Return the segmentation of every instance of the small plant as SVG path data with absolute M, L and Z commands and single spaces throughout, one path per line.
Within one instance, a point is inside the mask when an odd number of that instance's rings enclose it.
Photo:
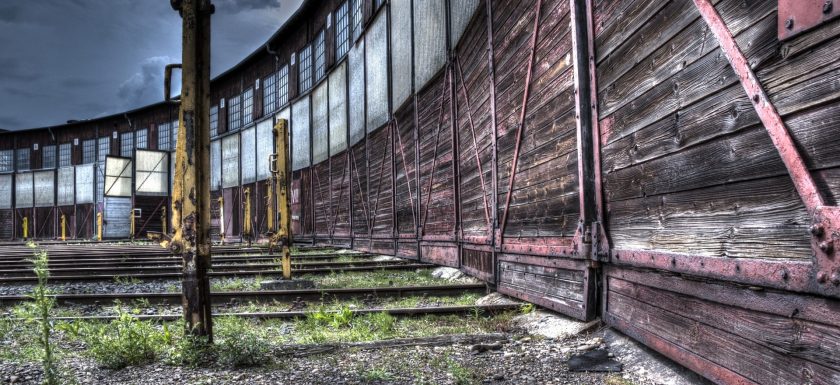
M 106 324 L 87 324 L 80 333 L 88 348 L 87 353 L 103 366 L 112 369 L 119 369 L 132 365 L 138 365 L 148 363 L 155 359 L 166 340 L 164 333 L 156 329 L 152 323 L 147 321 L 141 321 L 129 313 L 117 308 L 118 318 Z
M 384 381 L 388 381 L 393 379 L 393 375 L 389 372 L 383 368 L 376 367 L 366 370 L 362 373 L 362 378 L 367 382 Z
M 55 303 L 54 298 L 48 295 L 47 285 L 49 276 L 48 264 L 49 259 L 46 251 L 38 248 L 34 242 L 30 241 L 26 245 L 33 250 L 33 270 L 37 277 L 37 283 L 29 297 L 32 301 L 15 309 L 16 314 L 28 323 L 35 323 L 39 331 L 37 338 L 37 344 L 41 349 L 40 358 L 44 374 L 43 383 L 49 385 L 59 384 L 58 371 L 54 349 L 50 340 L 52 333 L 51 312 Z
M 317 311 L 307 314 L 307 318 L 318 324 L 325 326 L 330 326 L 334 328 L 339 328 L 349 326 L 353 318 L 353 312 L 347 305 L 343 305 L 337 311 L 327 311 L 325 307 L 321 306 Z
M 521 314 L 528 314 L 533 312 L 537 309 L 533 303 L 525 303 L 521 305 L 519 310 Z
M 435 357 L 431 363 L 431 366 L 439 370 L 446 370 L 453 379 L 455 384 L 460 385 L 467 385 L 477 383 L 477 376 L 473 371 L 465 367 L 455 360 L 450 357 L 449 354 L 443 356 Z
M 216 350 L 220 363 L 234 367 L 249 367 L 262 365 L 269 361 L 270 345 L 268 341 L 256 331 L 252 324 L 247 320 L 235 317 L 222 317 L 215 321 L 216 326 L 215 330 L 217 339 Z
M 113 279 L 115 283 L 122 285 L 133 285 L 140 284 L 141 280 L 140 279 L 136 277 L 132 277 L 114 276 Z

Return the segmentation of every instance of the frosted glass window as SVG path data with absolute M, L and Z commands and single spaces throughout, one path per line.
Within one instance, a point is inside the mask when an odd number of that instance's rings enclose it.
M 72 164 L 71 151 L 71 143 L 64 143 L 59 145 L 59 157 L 58 162 L 59 160 L 58 166 L 61 167 L 69 166 Z
M 12 208 L 12 198 L 13 174 L 2 174 L 0 177 L 0 209 L 8 209 Z
M 299 93 L 303 93 L 311 88 L 313 84 L 312 77 L 312 45 L 308 45 L 299 52 Z
M 57 205 L 61 206 L 72 205 L 74 204 L 74 192 L 75 188 L 74 177 L 75 175 L 73 167 L 62 167 L 57 170 Z
M 354 41 L 358 39 L 361 35 L 363 26 L 363 5 L 362 0 L 349 0 L 351 3 L 352 29 L 352 37 Z
M 441 0 L 414 1 L 414 54 L 415 88 L 420 89 L 442 68 L 446 61 L 446 0 Z
M 29 170 L 31 166 L 30 165 L 30 152 L 29 148 L 25 148 L 21 149 L 16 149 L 16 170 L 21 171 Z
M 54 187 L 55 179 L 55 174 L 53 170 L 47 171 L 40 171 L 33 173 L 34 185 L 34 203 L 35 207 L 51 207 L 55 205 L 55 191 Z
M 91 164 L 81 165 L 75 166 L 76 197 L 76 203 L 79 204 L 93 203 L 94 201 L 93 189 L 94 185 L 94 166 Z
M 330 111 L 329 118 L 330 134 L 329 132 L 330 146 L 330 154 L 333 155 L 346 149 L 347 145 L 347 128 L 346 79 L 346 61 L 339 66 L 330 74 L 329 81 L 329 107 Z
M 104 178 L 105 172 L 105 161 L 107 156 L 110 155 L 110 137 L 98 137 L 97 160 L 97 169 L 96 173 L 97 187 L 97 194 L 98 202 L 101 202 L 104 195 L 105 187 L 105 182 Z
M 242 183 L 250 183 L 256 181 L 256 146 L 255 127 L 250 128 L 242 131 L 241 136 L 241 171 Z
M 310 103 L 309 98 L 305 97 L 292 105 L 292 156 L 293 170 L 298 170 L 309 166 L 310 158 L 310 115 L 309 117 Z
M 167 151 L 171 149 L 171 123 L 162 123 L 158 125 L 158 144 L 157 148 L 160 150 L 167 150 Z
M 120 140 L 120 155 L 124 157 L 131 157 L 133 153 L 134 147 L 134 133 L 132 132 L 121 133 Z
M 33 177 L 32 173 L 19 173 L 15 175 L 15 207 L 20 208 L 27 208 L 33 206 Z
M 348 56 L 349 68 L 349 108 L 350 144 L 351 146 L 363 139 L 365 134 L 365 102 L 364 95 L 365 91 L 364 74 L 365 69 L 364 62 L 364 40 L 362 40 L 351 49 Z
M 256 128 L 257 144 L 256 154 L 257 168 L 257 180 L 265 180 L 270 176 L 269 161 L 269 156 L 274 153 L 274 147 L 272 119 L 267 119 L 257 124 Z
M 96 158 L 96 148 L 94 139 L 93 139 L 83 141 L 83 158 L 82 163 L 94 163 Z
M 411 82 L 412 60 L 411 46 L 412 42 L 411 21 L 411 0 L 391 0 L 391 46 L 392 98 L 392 105 L 395 110 L 399 108 L 409 97 L 411 93 Z
M 165 195 L 168 193 L 169 169 L 169 154 L 164 152 L 137 150 L 136 155 L 136 193 L 139 195 Z
M 241 96 L 239 95 L 228 99 L 228 131 L 235 131 L 239 129 L 242 125 L 241 112 Z
M 105 163 L 105 188 L 104 195 L 112 197 L 130 197 L 132 192 L 132 179 L 133 173 L 131 160 L 126 158 L 107 157 Z
M 218 191 L 221 187 L 222 181 L 221 172 L 222 168 L 221 161 L 221 143 L 218 139 L 210 142 L 210 165 L 211 169 L 210 178 L 210 187 L 211 191 Z
M 368 30 L 365 37 L 366 51 L 366 63 L 367 129 L 369 133 L 385 124 L 389 119 L 388 102 L 388 73 L 387 50 L 387 14 L 383 12 L 379 14 Z
M 147 149 L 148 147 L 148 129 L 141 129 L 136 132 L 136 148 L 139 149 Z
M 222 185 L 224 188 L 235 187 L 239 185 L 239 135 L 235 134 L 226 137 L 222 139 Z
M 250 88 L 244 92 L 242 97 L 243 99 L 243 125 L 246 126 L 253 122 L 253 100 L 254 92 L 253 88 Z
M 329 143 L 328 140 L 328 92 L 327 83 L 323 83 L 312 92 L 312 105 L 313 159 L 313 163 L 316 164 L 327 159 Z
M 179 120 L 175 119 L 177 120 L 175 120 L 171 122 L 172 132 L 172 136 L 171 140 L 172 146 L 171 150 L 175 152 L 177 143 L 179 130 Z
M 459 0 L 457 1 L 450 1 L 450 14 L 451 32 L 450 43 L 451 47 L 455 47 L 459 41 L 473 15 L 481 2 L 478 0 Z

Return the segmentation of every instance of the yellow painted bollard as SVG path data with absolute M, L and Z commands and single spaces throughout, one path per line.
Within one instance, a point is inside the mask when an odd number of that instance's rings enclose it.
M 165 235 L 166 233 L 167 235 L 167 212 L 166 207 L 162 207 L 161 210 L 161 223 L 162 229 L 161 233 Z
M 218 200 L 220 217 L 219 228 L 220 226 L 220 236 L 221 244 L 224 245 L 225 243 L 225 228 L 224 205 L 224 198 L 219 196 Z
M 243 237 L 245 237 L 248 241 L 248 247 L 251 243 L 252 234 L 251 207 L 251 199 L 250 188 L 245 188 L 244 191 L 245 198 L 244 209 Z
M 103 235 L 103 216 L 101 212 L 97 212 L 97 239 L 98 241 L 102 241 Z
M 22 222 L 22 229 L 23 237 L 24 239 L 28 239 L 28 217 L 23 217 Z
M 61 214 L 61 239 L 62 241 L 66 241 L 66 218 L 65 214 Z
M 134 240 L 135 232 L 135 220 L 134 209 L 132 209 L 130 213 L 130 239 Z

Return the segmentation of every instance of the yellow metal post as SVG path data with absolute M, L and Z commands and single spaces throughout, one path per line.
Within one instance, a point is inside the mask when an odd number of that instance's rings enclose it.
M 102 212 L 98 212 L 97 215 L 97 239 L 98 241 L 102 241 L 103 237 L 103 222 L 104 224 Z
M 28 227 L 29 229 L 28 221 L 28 217 L 23 217 L 22 222 L 22 229 L 23 237 L 24 239 L 28 239 Z
M 292 279 L 290 247 L 292 243 L 291 224 L 291 213 L 289 197 L 290 181 L 289 176 L 291 175 L 288 148 L 288 122 L 284 119 L 278 119 L 273 131 L 276 145 L 276 152 L 271 163 L 272 180 L 275 184 L 274 189 L 279 216 L 278 228 L 272 235 L 269 241 L 269 251 L 278 246 L 281 253 L 281 261 L 284 279 Z
M 61 239 L 62 241 L 66 241 L 66 218 L 65 214 L 61 214 L 60 223 L 61 221 Z
M 168 234 L 167 233 L 167 211 L 166 207 L 162 207 L 161 210 L 161 223 L 162 229 L 161 233 L 164 235 Z
M 271 176 L 267 182 L 266 210 L 267 220 L 267 228 L 269 233 L 272 234 L 276 230 L 274 224 L 275 220 L 274 201 L 273 193 L 274 195 L 274 185 L 273 176 Z M 270 157 L 268 160 L 271 164 L 273 158 Z
M 245 199 L 244 204 L 244 215 L 243 232 L 243 236 L 247 241 L 250 248 L 252 236 L 252 228 L 251 197 L 250 188 L 245 187 L 244 192 Z
M 182 79 L 179 122 L 174 171 L 175 175 L 172 196 L 172 225 L 174 234 L 169 246 L 173 253 L 182 257 L 182 303 L 186 332 L 196 336 L 202 336 L 212 343 L 213 335 L 209 280 L 208 271 L 211 267 L 210 206 L 209 112 L 211 16 L 215 9 L 209 0 L 171 0 L 171 6 L 180 13 L 182 20 Z M 169 89 L 171 85 L 167 81 L 165 99 L 170 100 Z M 167 69 L 168 76 L 174 66 L 169 65 Z
M 130 213 L 130 239 L 134 240 L 135 234 L 135 220 L 134 209 L 132 209 Z
M 219 226 L 220 230 L 220 240 L 222 245 L 226 244 L 225 243 L 225 228 L 224 205 L 224 198 L 220 196 L 218 199 L 219 210 L 220 214 Z

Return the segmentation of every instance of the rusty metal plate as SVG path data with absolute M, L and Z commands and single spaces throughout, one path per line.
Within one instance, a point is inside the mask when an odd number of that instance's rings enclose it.
M 840 0 L 779 0 L 778 7 L 778 34 L 779 40 L 785 40 L 816 27 L 840 15 Z

